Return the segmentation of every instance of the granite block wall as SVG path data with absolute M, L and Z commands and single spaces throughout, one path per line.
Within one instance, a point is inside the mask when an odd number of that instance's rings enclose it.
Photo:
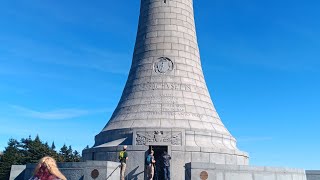
M 223 165 L 210 163 L 190 163 L 186 165 L 186 180 L 192 180 L 201 179 L 200 176 L 207 177 L 203 179 L 212 180 L 307 180 L 305 172 L 303 169 L 286 168 L 266 167 L 250 166 L 228 165 Z
M 68 180 L 105 180 L 108 176 L 108 180 L 120 180 L 120 168 L 117 167 L 120 165 L 118 162 L 98 161 L 87 161 L 85 162 L 60 163 L 57 164 L 61 172 L 65 175 Z M 33 176 L 33 172 L 37 164 L 28 164 L 26 165 L 13 165 L 11 171 L 10 180 L 29 180 Z M 97 176 L 92 176 L 95 174 Z

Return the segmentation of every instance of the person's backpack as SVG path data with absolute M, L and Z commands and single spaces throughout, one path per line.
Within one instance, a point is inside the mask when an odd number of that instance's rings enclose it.
M 152 156 L 150 155 L 148 155 L 146 159 L 146 164 L 149 165 L 152 163 Z
M 121 162 L 124 158 L 125 151 L 121 151 L 119 155 L 119 159 Z

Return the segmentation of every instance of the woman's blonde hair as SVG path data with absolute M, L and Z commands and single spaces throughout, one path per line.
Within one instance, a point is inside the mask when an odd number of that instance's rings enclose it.
M 34 174 L 35 176 L 39 171 L 39 169 L 43 166 L 47 167 L 48 171 L 53 175 L 54 175 L 60 179 L 63 180 L 67 180 L 65 176 L 60 172 L 57 166 L 56 162 L 52 157 L 46 156 L 39 160 L 39 162 L 35 169 Z

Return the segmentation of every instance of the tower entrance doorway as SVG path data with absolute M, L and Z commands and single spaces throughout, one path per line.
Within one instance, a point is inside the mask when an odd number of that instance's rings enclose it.
M 155 164 L 154 171 L 155 169 L 154 180 L 164 180 L 164 166 L 163 159 L 162 157 L 165 151 L 168 152 L 168 146 L 149 146 L 149 151 L 150 153 L 152 149 L 154 152 L 154 158 L 156 162 Z

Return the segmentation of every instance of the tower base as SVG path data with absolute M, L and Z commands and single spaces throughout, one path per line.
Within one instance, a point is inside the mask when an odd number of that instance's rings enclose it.
M 214 151 L 214 149 L 209 148 L 205 148 L 186 146 L 174 146 L 156 145 L 152 145 L 153 150 L 154 149 L 158 149 L 160 154 L 161 150 L 164 149 L 171 155 L 171 179 L 178 180 L 182 180 L 186 179 L 185 174 L 186 168 L 186 164 L 190 163 L 214 163 L 234 165 L 248 165 L 248 158 L 247 154 L 240 151 L 230 151 L 220 150 Z M 139 146 L 129 145 L 127 149 L 128 154 L 129 158 L 127 162 L 127 166 L 126 173 L 129 179 L 136 178 L 140 179 L 144 179 L 146 175 L 145 170 L 145 160 L 149 150 L 150 146 Z M 87 149 L 82 152 L 83 160 L 113 161 L 117 162 L 118 160 L 119 153 L 122 149 L 123 146 L 115 146 L 113 147 L 100 147 Z M 156 150 L 155 151 L 155 160 L 161 161 L 156 157 L 159 155 Z
M 197 162 L 199 163 L 187 163 L 183 166 L 176 168 L 176 164 L 171 164 L 171 173 L 172 171 L 171 179 L 176 180 L 193 180 L 197 179 L 210 180 L 314 180 L 320 178 L 319 171 L 305 171 L 301 169 L 265 167 L 261 167 L 244 165 L 229 165 L 225 164 L 203 163 Z M 108 176 L 108 180 L 119 180 L 120 176 L 119 163 L 115 162 L 99 161 L 85 161 L 87 162 L 69 163 L 58 163 L 59 168 L 63 174 L 67 177 L 68 180 L 105 180 Z M 36 164 L 28 164 L 26 165 L 16 165 L 12 166 L 10 180 L 28 180 L 31 176 Z M 143 180 L 145 179 L 145 169 L 140 166 L 132 166 L 136 160 L 140 162 L 141 157 L 133 155 L 128 162 L 126 174 L 126 179 Z M 96 178 L 92 178 L 97 175 Z

